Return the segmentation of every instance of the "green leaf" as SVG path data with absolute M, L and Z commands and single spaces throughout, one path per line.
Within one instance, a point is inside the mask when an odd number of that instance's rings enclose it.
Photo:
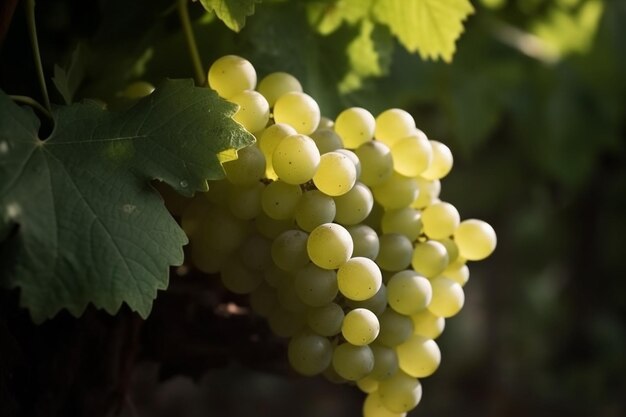
M 159 178 L 181 193 L 190 196 L 195 192 L 208 190 L 207 180 L 224 177 L 217 154 L 225 149 L 246 147 L 254 138 L 231 119 L 235 106 L 221 99 L 209 89 L 193 86 L 192 80 L 169 80 L 130 109 L 120 112 L 108 112 L 92 102 L 56 108 L 53 113 L 55 127 L 50 137 L 43 141 L 38 138 L 39 122 L 31 109 L 18 107 L 0 90 L 0 236 L 8 236 L 0 246 L 0 276 L 5 286 L 21 288 L 21 304 L 29 309 L 33 320 L 40 323 L 66 307 L 74 316 L 79 316 L 90 302 L 114 315 L 124 301 L 144 318 L 148 315 L 157 290 L 167 288 L 169 265 L 180 265 L 183 259 L 182 245 L 188 243 L 185 234 L 166 210 L 160 197 L 150 185 L 151 180 Z
M 344 21 L 350 24 L 354 24 L 368 16 L 370 11 L 373 0 L 336 0 L 331 2 L 320 2 L 316 1 L 307 4 L 307 13 L 310 24 L 322 35 L 327 35 L 339 28 Z
M 455 42 L 463 31 L 463 22 L 469 14 L 473 13 L 474 9 L 469 0 L 377 0 L 373 11 L 375 18 L 384 24 L 388 25 L 391 31 L 410 52 L 418 52 L 423 59 L 437 59 L 441 57 L 445 62 L 450 62 L 455 51 Z
M 66 70 L 55 64 L 54 69 L 54 76 L 52 77 L 52 81 L 63 98 L 66 104 L 72 104 L 74 96 L 84 78 L 85 72 L 85 63 L 82 56 L 83 54 L 80 43 L 72 54 L 71 60 L 69 65 Z
M 221 20 L 225 23 L 227 27 L 236 32 L 239 32 L 245 25 L 246 17 L 253 15 L 255 11 L 255 3 L 260 3 L 261 0 L 199 0 L 205 9 L 210 12 L 213 11 L 217 16 Z

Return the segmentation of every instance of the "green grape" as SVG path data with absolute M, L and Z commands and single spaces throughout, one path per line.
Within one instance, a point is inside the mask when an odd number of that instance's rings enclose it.
M 334 223 L 326 223 L 317 227 L 310 233 L 307 244 L 307 249 L 310 260 L 319 267 L 326 269 L 337 269 L 347 261 L 352 256 L 353 248 L 353 244 L 352 239 L 348 231 L 343 227 Z
M 413 323 L 413 333 L 429 339 L 435 339 L 441 335 L 445 327 L 445 318 L 434 315 L 429 309 L 424 309 L 410 316 Z
M 194 197 L 184 210 L 181 216 L 181 226 L 187 236 L 192 239 L 198 235 L 202 234 L 201 225 L 206 217 L 206 213 L 210 210 L 210 206 L 207 201 L 199 197 L 201 195 L 196 193 L 196 197 Z
M 267 284 L 273 288 L 277 289 L 283 285 L 289 282 L 293 279 L 292 275 L 288 272 L 281 269 L 273 263 L 263 272 L 264 279 Z
M 382 274 L 375 262 L 368 258 L 360 257 L 355 257 L 342 264 L 337 271 L 337 278 L 339 290 L 346 298 L 357 301 L 361 301 L 370 298 L 376 294 L 382 285 Z
M 422 212 L 422 221 L 425 234 L 431 239 L 443 239 L 452 235 L 460 222 L 460 216 L 457 210 L 452 204 L 445 202 L 438 202 L 426 207 Z
M 294 284 L 294 277 L 281 281 L 276 290 L 277 298 L 280 306 L 286 310 L 295 313 L 305 313 L 308 307 L 298 296 Z
M 369 216 L 365 219 L 363 223 L 375 230 L 379 233 L 381 233 L 381 229 L 380 226 L 382 221 L 382 217 L 385 211 L 383 207 L 375 201 Z
M 453 239 L 449 238 L 445 238 L 443 239 L 438 239 L 437 241 L 442 244 L 445 248 L 448 255 L 448 266 L 452 265 L 458 259 L 459 253 L 458 247 Z
M 320 163 L 320 154 L 313 140 L 307 136 L 299 134 L 284 137 L 276 147 L 272 156 L 272 165 L 275 172 L 281 180 L 288 184 L 297 185 L 302 184 L 312 179 Z
M 432 297 L 432 289 L 429 280 L 419 275 L 414 270 L 407 270 L 396 273 L 392 276 L 387 283 L 387 293 L 389 305 L 397 312 L 401 314 L 408 315 L 414 314 L 424 309 L 430 304 Z
M 318 124 L 317 130 L 326 129 L 333 129 L 334 127 L 334 121 L 331 119 L 327 117 L 322 116 L 320 119 L 319 126 Z
M 285 123 L 291 125 L 299 134 L 308 135 L 314 132 L 318 126 L 320 121 L 320 111 L 318 103 L 310 96 L 301 92 L 289 92 L 279 97 L 275 103 L 273 111 L 274 119 L 276 123 Z
M 317 190 L 311 190 L 304 193 L 297 204 L 295 211 L 295 220 L 299 227 L 305 231 L 310 232 L 318 226 L 325 223 L 329 223 L 334 220 L 336 212 L 336 205 L 333 198 Z
M 261 211 L 261 196 L 265 186 L 262 182 L 256 182 L 255 184 L 248 186 L 234 186 L 230 187 L 227 198 L 227 203 L 229 211 L 237 218 L 243 220 L 252 220 L 258 216 Z
M 263 282 L 263 275 L 258 272 L 250 270 L 240 263 L 236 257 L 225 260 L 222 264 L 220 270 L 220 275 L 223 285 L 229 290 L 237 294 L 249 294 Z
M 275 180 L 278 178 L 273 168 L 272 157 L 274 151 L 276 147 L 285 137 L 297 134 L 294 128 L 286 124 L 277 123 L 269 126 L 260 134 L 257 140 L 257 145 L 264 155 L 266 162 L 265 176 L 270 179 Z
M 335 384 L 344 384 L 348 382 L 350 382 L 338 374 L 335 370 L 333 366 L 329 366 L 322 374 L 322 375 L 327 381 L 332 383 Z
M 225 253 L 230 253 L 241 245 L 248 234 L 248 224 L 236 218 L 222 207 L 212 207 L 204 212 L 202 220 L 199 226 L 199 230 L 192 236 L 198 238 L 200 235 L 205 245 L 209 248 Z
M 151 94 L 156 89 L 151 83 L 144 81 L 136 81 L 127 85 L 125 89 L 118 94 L 120 96 L 129 99 L 133 100 L 142 98 Z
M 338 292 L 337 280 L 335 271 L 320 268 L 314 264 L 310 263 L 297 272 L 294 281 L 294 287 L 298 296 L 303 302 L 309 306 L 317 307 L 321 307 L 328 304 L 334 300 Z
M 436 201 L 439 196 L 441 189 L 441 184 L 439 180 L 427 180 L 421 177 L 414 178 L 418 185 L 419 192 L 417 198 L 411 203 L 411 207 L 421 209 L 430 205 Z
M 378 387 L 378 380 L 375 379 L 368 375 L 362 378 L 357 381 L 356 382 L 357 387 L 363 392 L 368 394 L 377 391 Z
M 452 280 L 456 282 L 463 287 L 467 283 L 469 279 L 469 269 L 467 265 L 460 265 L 452 267 L 450 266 L 443 271 L 441 275 Z
M 208 74 L 208 85 L 222 97 L 228 99 L 237 94 L 245 90 L 252 90 L 256 87 L 257 78 L 256 71 L 250 62 L 241 57 L 233 55 L 228 55 L 220 58 L 213 63 L 210 68 Z
M 237 151 L 238 158 L 223 164 L 227 180 L 234 185 L 243 186 L 252 186 L 259 182 L 264 176 L 266 167 L 265 163 L 265 159 L 261 151 L 255 146 L 248 146 Z
M 263 282 L 254 290 L 249 294 L 249 300 L 251 309 L 260 316 L 267 318 L 269 315 L 278 304 L 277 296 L 275 289 L 268 285 L 267 283 Z
M 336 211 L 335 221 L 343 225 L 355 225 L 360 223 L 368 217 L 372 209 L 374 203 L 374 199 L 371 191 L 365 184 L 358 182 L 348 192 L 342 195 L 335 197 Z
M 371 311 L 378 316 L 379 316 L 386 310 L 387 306 L 387 293 L 385 284 L 381 284 L 380 289 L 371 297 L 364 300 L 356 301 L 357 300 L 346 299 L 346 305 L 354 309 L 359 308 L 363 308 L 367 309 Z
M 404 235 L 395 233 L 379 235 L 379 252 L 375 262 L 385 271 L 400 271 L 406 269 L 411 263 L 413 251 L 413 246 L 410 240 Z
M 381 184 L 393 176 L 393 159 L 389 148 L 384 143 L 377 141 L 369 141 L 358 147 L 354 152 L 360 161 L 361 169 L 360 181 L 371 187 Z
M 363 224 L 359 225 L 351 226 L 347 228 L 347 229 L 351 236 L 354 244 L 353 255 L 355 257 L 364 257 L 375 260 L 379 252 L 380 244 L 378 235 L 375 230 L 368 226 Z
M 209 191 L 206 193 L 198 194 L 198 197 L 211 203 L 216 206 L 225 206 L 225 202 L 231 187 L 231 182 L 226 179 L 222 180 L 208 181 Z
M 432 148 L 425 134 L 419 130 L 416 129 L 415 133 L 409 136 L 403 138 L 396 141 L 391 148 L 391 152 L 394 162 L 394 170 L 400 174 L 409 177 L 415 177 L 419 175 L 427 169 L 431 163 L 433 156 Z
M 363 409 L 363 417 L 406 417 L 406 412 L 398 413 L 391 411 L 385 407 L 380 398 L 380 395 L 378 391 L 374 391 L 367 396 L 364 402 Z
M 275 239 L 279 235 L 285 231 L 291 229 L 295 226 L 292 218 L 282 219 L 283 220 L 274 219 L 268 216 L 265 212 L 261 211 L 258 216 L 254 219 L 254 223 L 258 232 L 263 236 L 269 239 Z
M 308 234 L 300 230 L 287 230 L 276 237 L 271 246 L 271 258 L 278 267 L 286 271 L 292 272 L 300 269 L 309 263 L 306 247 L 307 244 Z
M 288 344 L 288 360 L 292 368 L 297 372 L 306 376 L 313 376 L 321 373 L 330 365 L 333 354 L 333 349 L 331 343 L 327 338 L 308 332 L 303 332 L 293 337 Z
M 473 219 L 468 219 L 460 223 L 454 233 L 454 239 L 459 249 L 460 256 L 468 260 L 476 261 L 484 259 L 490 255 L 496 249 L 497 239 L 494 229 L 487 223 L 481 220 Z
M 390 378 L 380 382 L 378 390 L 382 404 L 391 411 L 399 413 L 407 412 L 415 408 L 421 400 L 422 394 L 422 390 L 420 382 L 415 378 L 408 375 L 400 370 Z
M 431 146 L 433 158 L 428 168 L 420 174 L 423 178 L 432 180 L 444 178 L 451 170 L 453 165 L 453 157 L 449 148 L 444 144 L 434 140 L 429 140 Z
M 431 280 L 432 292 L 432 300 L 428 308 L 435 315 L 446 318 L 456 315 L 463 307 L 465 299 L 463 289 L 457 282 L 442 276 L 440 276 Z
M 384 213 L 381 220 L 381 228 L 383 232 L 387 234 L 392 233 L 397 233 L 405 235 L 410 241 L 415 241 L 420 236 L 422 229 L 421 213 L 419 210 L 409 207 L 404 207 L 399 209 L 387 210 Z
M 208 274 L 213 274 L 219 272 L 224 256 L 224 254 L 207 246 L 202 237 L 192 239 L 190 249 L 191 253 L 190 254 L 193 265 L 199 270 Z
M 432 375 L 437 369 L 441 361 L 441 354 L 438 345 L 432 340 L 419 335 L 414 335 L 409 339 L 396 347 L 399 364 L 400 369 L 409 375 L 415 378 L 423 378 Z
M 332 302 L 321 307 L 311 308 L 307 310 L 306 322 L 310 329 L 320 335 L 329 337 L 337 335 L 341 331 L 341 327 L 344 317 L 343 309 L 337 304 Z
M 365 109 L 358 107 L 352 107 L 341 112 L 338 116 L 335 121 L 334 129 L 342 139 L 345 147 L 351 149 L 357 148 L 364 143 L 372 140 L 374 133 L 376 123 L 372 114 Z
M 376 127 L 374 136 L 378 140 L 384 143 L 389 147 L 393 146 L 396 141 L 414 134 L 416 130 L 415 122 L 412 116 L 407 112 L 401 109 L 393 108 L 395 109 L 389 109 L 383 112 L 376 117 Z
M 338 150 L 343 148 L 343 143 L 341 139 L 337 133 L 333 130 L 329 128 L 323 129 L 318 129 L 309 136 L 314 140 L 319 151 L 322 155 L 326 153 Z
M 269 240 L 258 234 L 252 234 L 245 240 L 239 249 L 238 252 L 242 264 L 247 268 L 253 271 L 263 271 L 270 267 L 272 261 L 271 248 L 271 244 Z
M 346 156 L 352 161 L 355 166 L 356 170 L 356 179 L 358 180 L 361 174 L 361 164 L 359 159 L 357 155 L 353 151 L 345 149 L 336 149 L 338 150 L 334 151 L 342 154 Z
M 291 337 L 299 333 L 305 326 L 305 317 L 304 313 L 295 313 L 277 305 L 268 315 L 268 324 L 272 332 L 278 336 L 284 338 Z
M 297 78 L 290 74 L 285 72 L 273 72 L 264 77 L 259 83 L 257 89 L 267 100 L 270 106 L 273 107 L 277 99 L 284 94 L 291 92 L 302 92 L 303 88 Z
M 395 374 L 399 368 L 398 360 L 396 352 L 393 348 L 380 345 L 377 343 L 370 344 L 374 357 L 374 367 L 370 375 L 374 379 L 381 381 L 389 378 Z
M 252 133 L 261 132 L 266 126 L 269 120 L 270 110 L 269 105 L 264 97 L 256 91 L 250 90 L 239 92 L 228 100 L 240 106 L 232 117 L 235 121 L 239 123 L 247 130 Z
M 433 278 L 440 274 L 448 265 L 448 254 L 444 245 L 436 241 L 429 240 L 428 241 L 416 244 L 413 252 L 411 264 L 414 270 L 427 278 Z
M 356 346 L 349 343 L 344 343 L 335 347 L 333 354 L 332 363 L 333 367 L 339 376 L 350 381 L 356 381 L 364 377 L 372 371 L 374 364 L 374 357 L 371 349 L 367 346 Z
M 356 179 L 356 169 L 354 164 L 346 155 L 336 152 L 329 152 L 322 155 L 320 161 L 317 171 L 312 178 L 315 185 L 321 192 L 331 196 L 342 196 L 349 192 L 354 186 Z
M 374 341 L 378 335 L 380 328 L 378 319 L 374 313 L 364 308 L 358 308 L 350 311 L 346 314 L 342 324 L 341 332 L 346 341 L 354 345 L 359 346 L 367 345 Z
M 395 173 L 392 176 L 382 183 L 372 187 L 372 190 L 374 197 L 379 204 L 387 210 L 394 209 L 398 209 L 409 206 L 417 197 L 419 193 L 419 187 L 415 179 L 402 176 Z
M 281 220 L 290 219 L 294 217 L 295 209 L 302 195 L 302 191 L 299 186 L 286 183 L 278 179 L 266 186 L 262 193 L 261 200 L 261 205 L 265 214 L 274 219 Z
M 379 316 L 380 332 L 377 341 L 378 344 L 392 348 L 402 343 L 410 338 L 413 333 L 413 327 L 412 320 L 408 317 L 397 312 L 391 309 L 387 309 Z

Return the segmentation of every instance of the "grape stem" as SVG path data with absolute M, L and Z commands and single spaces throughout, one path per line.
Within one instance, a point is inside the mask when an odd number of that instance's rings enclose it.
M 31 42 L 36 69 L 39 82 L 44 102 L 45 108 L 48 114 L 51 114 L 51 106 L 46 84 L 43 69 L 38 42 L 35 18 L 35 0 L 27 0 L 25 3 L 27 23 Z
M 8 96 L 15 102 L 26 104 L 34 108 L 39 111 L 50 119 L 53 120 L 51 112 L 38 102 L 32 98 L 27 96 L 15 95 Z
M 194 67 L 196 82 L 200 86 L 204 85 L 205 81 L 204 69 L 202 63 L 202 61 L 197 46 L 191 23 L 189 16 L 187 4 L 187 0 L 178 0 L 178 11 L 185 36 L 186 41 L 192 61 Z

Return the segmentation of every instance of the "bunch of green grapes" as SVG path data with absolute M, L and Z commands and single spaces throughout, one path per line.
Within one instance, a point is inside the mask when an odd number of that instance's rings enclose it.
M 365 109 L 356 107 L 341 112 L 334 121 L 321 117 L 318 104 L 292 75 L 280 72 L 270 74 L 257 83 L 256 73 L 251 63 L 237 55 L 219 58 L 208 71 L 209 86 L 224 98 L 240 106 L 233 118 L 256 136 L 256 144 L 239 151 L 237 159 L 222 163 L 227 179 L 211 183 L 209 192 L 195 198 L 182 214 L 182 226 L 190 237 L 192 261 L 199 270 L 219 275 L 225 287 L 238 294 L 248 294 L 252 310 L 266 318 L 274 334 L 288 339 L 288 361 L 296 372 L 309 376 L 321 374 L 331 380 L 352 381 L 367 394 L 363 410 L 364 417 L 403 416 L 418 404 L 422 395 L 420 379 L 430 376 L 440 366 L 441 352 L 435 340 L 443 332 L 445 319 L 456 315 L 464 305 L 464 286 L 469 277 L 468 260 L 475 261 L 488 257 L 496 247 L 496 235 L 491 225 L 476 219 L 462 220 L 454 205 L 439 199 L 440 180 L 450 172 L 454 160 L 448 146 L 430 139 L 417 127 L 411 115 L 400 109 L 389 109 L 375 117 Z

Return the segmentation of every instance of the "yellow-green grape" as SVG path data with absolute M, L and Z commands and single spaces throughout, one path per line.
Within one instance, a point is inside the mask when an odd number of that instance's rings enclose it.
M 318 124 L 317 130 L 326 129 L 332 129 L 334 126 L 334 121 L 328 117 L 322 116 L 320 119 L 319 126 Z
M 358 225 L 347 227 L 347 229 L 353 240 L 354 245 L 353 254 L 354 257 L 363 257 L 375 260 L 378 255 L 380 246 L 378 235 L 375 230 L 368 226 L 363 224 Z
M 305 317 L 304 313 L 295 313 L 280 306 L 278 306 L 272 310 L 268 316 L 268 324 L 272 332 L 278 336 L 286 338 L 291 337 L 299 333 L 305 326 Z
M 317 307 L 321 307 L 330 303 L 334 300 L 337 295 L 338 291 L 336 272 L 333 270 L 322 269 L 311 263 L 309 263 L 297 271 L 294 281 L 294 286 L 296 293 L 303 302 L 309 306 Z
M 269 239 L 275 239 L 279 235 L 285 231 L 291 229 L 295 226 L 292 218 L 282 219 L 282 220 L 270 218 L 264 211 L 261 211 L 258 216 L 254 220 L 254 224 L 258 232 L 263 236 Z
M 243 220 L 251 220 L 257 217 L 261 211 L 261 196 L 265 185 L 259 181 L 254 184 L 249 186 L 232 186 L 229 190 L 227 200 L 227 204 L 230 212 L 237 218 Z
M 305 314 L 308 307 L 297 295 L 295 288 L 293 276 L 290 275 L 288 279 L 282 280 L 276 289 L 277 297 L 280 306 L 286 310 L 292 312 Z
M 419 335 L 429 339 L 435 339 L 441 335 L 445 327 L 445 319 L 434 314 L 429 309 L 424 309 L 410 316 L 413 323 L 413 334 Z
M 416 241 L 422 232 L 422 226 L 421 213 L 419 210 L 409 207 L 402 207 L 404 208 L 390 210 L 386 210 L 382 216 L 381 225 L 382 232 L 387 234 L 392 233 L 399 233 L 404 235 L 411 241 Z
M 297 204 L 302 195 L 302 189 L 297 185 L 292 185 L 279 180 L 273 182 L 266 186 L 262 193 L 261 200 L 262 207 L 265 214 L 274 219 L 281 220 L 293 218 Z
M 156 89 L 151 83 L 144 81 L 136 81 L 127 85 L 125 89 L 119 93 L 119 96 L 129 99 L 139 99 L 149 95 Z
M 413 246 L 410 240 L 405 235 L 395 233 L 379 235 L 379 252 L 375 262 L 385 271 L 400 271 L 406 269 L 411 263 L 413 251 Z
M 454 233 L 460 222 L 460 216 L 457 210 L 452 204 L 445 202 L 439 202 L 426 207 L 422 212 L 422 221 L 425 234 L 432 239 L 442 239 L 450 236 Z
M 309 136 L 299 134 L 284 137 L 276 147 L 272 156 L 272 165 L 275 172 L 281 180 L 288 184 L 297 185 L 302 184 L 312 179 L 320 164 L 320 154 L 314 142 Z
M 397 273 L 392 276 L 387 283 L 387 295 L 389 304 L 396 312 L 406 315 L 412 315 L 424 309 L 430 304 L 432 297 L 432 289 L 429 280 L 419 275 L 414 270 L 406 270 Z
M 387 309 L 379 316 L 380 332 L 377 340 L 377 344 L 393 348 L 409 339 L 413 333 L 413 327 L 412 320 L 408 317 L 397 312 L 391 309 Z
M 339 290 L 346 298 L 357 301 L 362 301 L 374 296 L 378 291 L 382 284 L 382 274 L 377 264 L 369 258 L 359 257 L 355 257 L 342 264 L 337 271 L 337 278 Z
M 318 129 L 309 136 L 314 140 L 319 151 L 322 155 L 326 153 L 338 150 L 343 148 L 343 143 L 341 139 L 337 133 L 331 129 L 328 128 L 324 129 Z
M 292 274 L 279 268 L 279 267 L 272 263 L 264 272 L 263 270 L 263 276 L 266 283 L 273 288 L 277 289 L 282 286 L 286 282 L 292 281 Z
M 444 238 L 442 239 L 437 239 L 438 242 L 444 245 L 448 254 L 448 266 L 455 263 L 459 255 L 459 251 L 455 241 L 451 238 Z
M 414 270 L 429 279 L 438 276 L 448 265 L 448 254 L 444 245 L 439 242 L 430 240 L 428 241 L 416 244 L 413 253 L 411 263 Z
M 441 317 L 448 318 L 457 314 L 463 307 L 465 299 L 463 288 L 456 282 L 443 276 L 439 276 L 431 280 L 432 292 L 432 299 L 428 309 L 434 314 Z
M 427 169 L 431 163 L 433 156 L 432 147 L 424 133 L 416 129 L 416 133 L 398 140 L 394 144 L 391 148 L 391 151 L 394 162 L 394 170 L 402 175 L 410 177 L 415 177 L 419 175 Z
M 313 376 L 322 373 L 330 364 L 332 359 L 333 351 L 332 345 L 327 338 L 308 332 L 303 332 L 293 337 L 288 344 L 288 360 L 292 368 L 297 372 L 306 376 Z
M 279 97 L 275 103 L 273 111 L 273 115 L 276 123 L 285 123 L 291 125 L 299 134 L 308 135 L 314 132 L 319 124 L 320 120 L 320 111 L 318 103 L 310 96 L 301 92 L 290 92 Z
M 334 223 L 326 223 L 315 228 L 310 234 L 307 243 L 307 249 L 310 260 L 319 267 L 326 269 L 336 269 L 348 261 L 352 255 L 353 251 L 353 242 L 349 233 L 344 227 Z
M 325 223 L 329 223 L 334 220 L 336 212 L 336 205 L 333 198 L 317 190 L 311 190 L 304 193 L 300 199 L 294 213 L 296 222 L 301 229 L 310 232 L 318 226 Z
M 245 90 L 229 98 L 230 101 L 239 105 L 239 108 L 232 117 L 232 119 L 244 126 L 245 129 L 252 133 L 256 133 L 262 131 L 267 125 L 269 118 L 269 106 L 265 98 L 257 92 L 252 90 Z
M 298 134 L 290 125 L 278 123 L 267 127 L 258 137 L 257 141 L 257 145 L 265 157 L 266 161 L 266 165 L 265 176 L 270 179 L 274 180 L 278 178 L 273 168 L 272 159 L 273 152 L 280 141 L 288 136 Z
M 432 148 L 432 160 L 428 168 L 420 174 L 423 178 L 431 180 L 444 178 L 451 170 L 453 165 L 453 156 L 449 148 L 444 144 L 434 140 L 430 140 L 430 144 Z
M 421 399 L 422 395 L 422 390 L 420 382 L 416 379 L 400 370 L 390 378 L 380 382 L 378 390 L 382 404 L 391 411 L 399 413 L 408 412 L 417 406 Z
M 330 304 L 315 308 L 311 308 L 307 310 L 306 320 L 307 324 L 311 330 L 320 335 L 329 337 L 337 335 L 341 331 L 341 327 L 344 317 L 343 309 L 337 303 L 328 303 Z
M 371 187 L 381 184 L 390 178 L 393 173 L 393 161 L 391 153 L 388 146 L 381 142 L 377 141 L 368 141 L 354 151 L 360 162 L 361 166 L 361 170 L 360 181 Z
M 335 121 L 334 129 L 342 139 L 345 147 L 349 149 L 355 149 L 364 143 L 372 140 L 376 124 L 375 119 L 371 113 L 365 109 L 358 107 L 353 107 L 345 110 L 339 114 Z
M 219 272 L 221 265 L 224 260 L 224 254 L 207 246 L 201 236 L 193 239 L 190 246 L 190 254 L 193 265 L 199 270 L 205 273 L 212 274 Z
M 443 271 L 441 275 L 442 275 L 456 282 L 463 287 L 467 283 L 469 279 L 470 273 L 469 269 L 467 265 L 457 265 L 459 266 L 450 267 L 450 266 Z
M 329 382 L 335 384 L 344 384 L 348 382 L 350 382 L 338 374 L 335 370 L 333 366 L 329 366 L 322 374 L 323 377 Z
M 421 177 L 414 178 L 418 185 L 419 192 L 417 198 L 411 203 L 411 207 L 421 209 L 430 205 L 437 200 L 440 194 L 441 188 L 441 184 L 439 180 L 427 180 Z
M 333 354 L 332 363 L 333 367 L 337 373 L 343 378 L 350 381 L 356 381 L 364 377 L 372 371 L 374 364 L 374 357 L 371 349 L 367 346 L 356 346 L 349 343 L 344 343 L 335 347 Z
M 363 392 L 368 394 L 377 391 L 378 387 L 378 380 L 375 379 L 368 375 L 363 378 L 359 379 L 356 383 L 357 387 Z
M 387 379 L 394 375 L 397 371 L 399 367 L 397 355 L 394 349 L 389 347 L 383 346 L 376 343 L 369 345 L 374 355 L 375 362 L 374 367 L 370 375 L 372 377 L 379 381 Z
M 481 220 L 473 219 L 468 219 L 460 223 L 454 233 L 454 239 L 459 249 L 460 256 L 468 260 L 476 261 L 484 259 L 490 255 L 496 249 L 497 240 L 495 232 L 491 225 Z
M 263 282 L 254 290 L 249 295 L 250 308 L 257 314 L 262 317 L 267 318 L 269 315 L 278 304 L 277 297 L 275 289 L 268 285 L 267 283 Z
M 220 275 L 223 285 L 229 290 L 237 294 L 248 294 L 255 290 L 263 281 L 263 275 L 255 271 L 252 271 L 247 268 L 235 257 L 228 259 L 223 262 L 220 269 Z
M 306 249 L 306 245 L 308 237 L 308 233 L 298 230 L 287 230 L 278 236 L 273 242 L 271 246 L 271 257 L 275 264 L 280 268 L 286 271 L 296 271 L 305 266 L 309 261 Z
M 396 347 L 400 369 L 409 375 L 415 378 L 423 378 L 432 375 L 437 369 L 441 361 L 441 355 L 440 350 L 436 342 L 419 335 L 413 335 L 410 339 Z
M 238 254 L 241 260 L 241 263 L 247 268 L 253 271 L 263 271 L 270 267 L 272 261 L 271 248 L 271 244 L 269 240 L 258 234 L 252 234 L 245 240 L 238 250 Z
M 381 401 L 379 392 L 377 391 L 368 394 L 364 402 L 363 409 L 363 417 L 406 417 L 406 412 L 398 413 L 394 412 L 385 407 Z
M 389 109 L 383 112 L 376 117 L 376 121 L 375 138 L 390 147 L 394 146 L 395 142 L 403 138 L 410 136 L 416 132 L 416 126 L 413 117 L 407 112 L 401 109 L 393 108 L 395 109 Z
M 234 185 L 243 186 L 252 186 L 264 177 L 266 166 L 265 158 L 260 150 L 255 146 L 248 146 L 237 151 L 237 159 L 224 163 L 223 167 L 225 171 L 227 180 Z
M 381 284 L 380 289 L 371 297 L 367 299 L 358 301 L 357 300 L 347 299 L 345 301 L 346 305 L 354 309 L 359 308 L 363 308 L 367 309 L 371 311 L 378 316 L 379 316 L 386 310 L 387 306 L 387 293 L 385 284 Z
M 270 106 L 273 107 L 277 99 L 284 94 L 291 92 L 302 92 L 303 90 L 301 83 L 299 82 L 297 78 L 290 74 L 285 72 L 273 72 L 264 77 L 259 83 L 257 89 L 267 100 Z
M 337 152 L 347 156 L 353 163 L 355 165 L 356 171 L 356 179 L 358 180 L 361 174 L 361 165 L 360 161 L 358 157 L 353 151 L 345 149 L 338 149 L 334 152 Z
M 329 152 L 322 155 L 317 170 L 312 178 L 315 185 L 319 190 L 328 195 L 333 196 L 342 196 L 349 192 L 355 184 L 356 180 L 356 168 L 353 162 L 346 155 L 336 152 Z
M 221 207 L 212 207 L 203 213 L 204 217 L 199 225 L 199 229 L 192 238 L 197 238 L 201 235 L 204 243 L 207 247 L 224 253 L 230 253 L 241 245 L 247 235 L 247 224 L 233 216 L 226 210 Z
M 416 180 L 414 178 L 410 178 L 394 173 L 392 176 L 382 183 L 372 187 L 373 195 L 377 202 L 387 210 L 392 209 L 398 209 L 409 206 L 417 197 L 419 193 L 419 187 Z
M 378 335 L 380 328 L 378 319 L 374 313 L 364 308 L 358 308 L 350 311 L 345 315 L 341 330 L 342 334 L 346 341 L 354 345 L 359 346 L 367 345 L 374 341 Z
M 252 90 L 256 87 L 257 78 L 256 71 L 249 61 L 241 57 L 233 55 L 226 55 L 215 61 L 211 66 L 208 73 L 208 82 L 210 87 L 214 90 L 222 97 L 228 99 L 245 90 Z
M 369 188 L 363 184 L 357 181 L 349 192 L 335 198 L 336 210 L 335 221 L 343 225 L 355 225 L 360 223 L 368 217 L 372 209 L 374 202 L 373 196 Z

